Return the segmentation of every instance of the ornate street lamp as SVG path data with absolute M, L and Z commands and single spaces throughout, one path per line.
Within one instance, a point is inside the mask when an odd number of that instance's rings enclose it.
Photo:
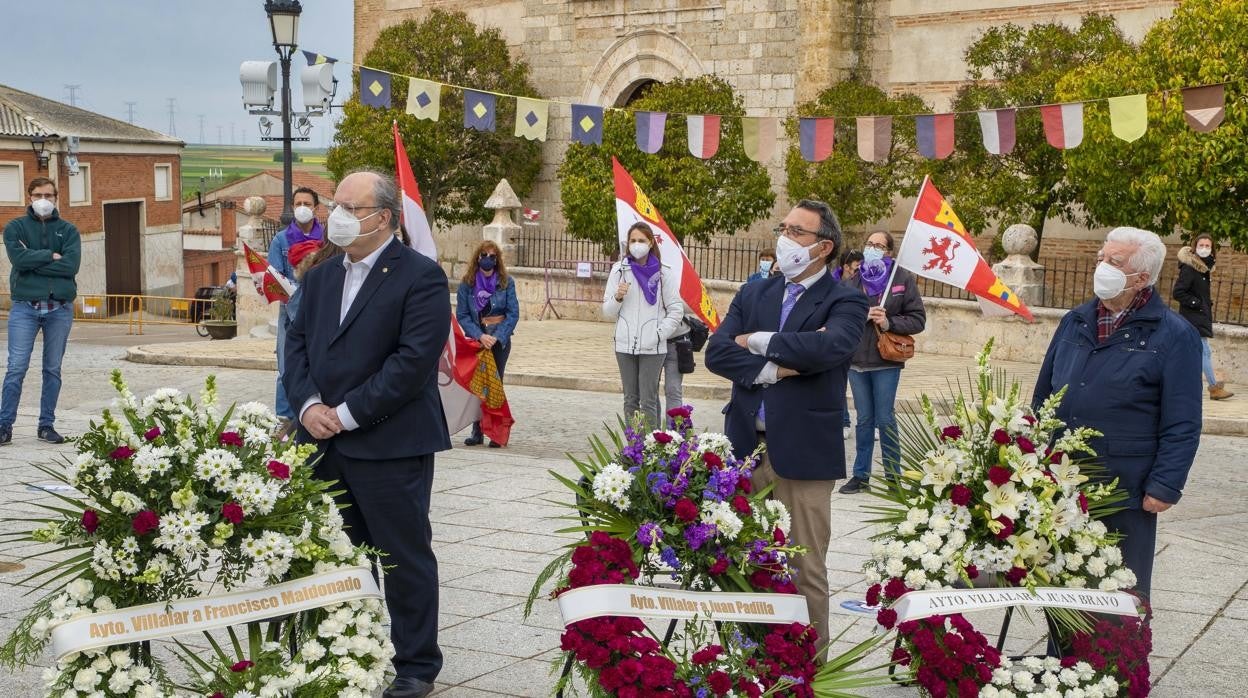
M 270 21 L 274 47 L 278 54 L 281 68 L 281 108 L 283 155 L 283 175 L 284 179 L 283 206 L 280 222 L 287 226 L 293 218 L 292 193 L 292 179 L 291 101 L 290 74 L 291 58 L 297 46 L 299 17 L 302 10 L 299 0 L 266 0 L 264 7 Z

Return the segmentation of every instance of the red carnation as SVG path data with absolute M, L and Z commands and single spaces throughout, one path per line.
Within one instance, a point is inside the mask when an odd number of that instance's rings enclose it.
M 224 694 L 222 692 L 218 691 L 210 695 L 209 698 L 225 698 Z
M 1001 523 L 1003 526 L 1002 530 L 996 534 L 996 537 L 1002 541 L 1014 533 L 1014 522 L 1010 519 L 1004 516 L 998 516 L 995 520 Z
M 1012 474 L 1009 468 L 999 465 L 994 465 L 988 469 L 988 477 L 994 486 L 1000 487 L 1010 481 Z
M 691 415 L 692 407 L 687 405 L 674 407 L 666 411 L 667 416 L 674 418 L 679 417 L 688 419 Z
M 737 489 L 738 489 L 747 494 L 752 493 L 752 484 L 749 478 L 745 477 L 740 477 L 737 484 Z
M 898 599 L 909 591 L 902 579 L 896 577 L 889 580 L 884 587 L 884 594 L 887 599 Z
M 732 682 L 730 677 L 723 671 L 714 671 L 708 677 L 708 683 L 716 695 L 725 695 L 732 687 Z
M 703 453 L 701 457 L 703 461 L 709 468 L 716 470 L 720 469 L 723 464 L 722 458 L 713 452 L 708 451 Z
M 132 527 L 136 534 L 140 536 L 145 535 L 159 526 L 159 517 L 155 512 L 146 509 L 139 512 L 132 520 Z
M 965 485 L 958 483 L 952 489 L 950 495 L 950 500 L 954 505 L 966 507 L 972 499 L 973 493 L 971 489 Z
M 731 504 L 733 509 L 742 514 L 750 514 L 751 508 L 748 499 L 741 495 L 737 495 L 732 498 Z
M 1025 421 L 1030 425 L 1034 425 L 1037 423 L 1037 419 L 1032 415 L 1025 415 L 1021 418 Z
M 272 477 L 283 480 L 289 479 L 290 474 L 290 469 L 288 465 L 276 460 L 270 460 L 267 465 L 268 471 Z
M 1079 491 L 1077 498 L 1078 502 L 1081 512 L 1086 514 L 1088 511 L 1088 502 L 1085 492 Z
M 682 498 L 676 504 L 674 510 L 675 515 L 680 521 L 689 522 L 697 518 L 699 509 L 696 504 L 688 499 Z
M 995 443 L 999 445 L 1005 445 L 1010 443 L 1011 439 L 1007 432 L 1001 428 L 994 431 L 992 436 Z
M 81 519 L 81 524 L 88 534 L 93 534 L 99 526 L 99 517 L 97 512 L 91 509 L 86 509 L 83 513 Z
M 162 434 L 162 430 L 158 427 L 154 427 L 144 432 L 144 438 L 149 442 L 154 440 Z
M 694 653 L 691 660 L 693 664 L 698 665 L 708 664 L 714 661 L 723 651 L 722 646 L 716 645 L 708 645 L 708 646 Z
M 960 439 L 963 435 L 963 430 L 958 426 L 954 425 L 945 427 L 941 432 L 941 436 L 942 440 L 955 440 Z
M 663 444 L 667 444 L 673 441 L 673 437 L 669 434 L 662 431 L 655 431 L 652 435 L 654 439 L 658 443 Z
M 232 665 L 230 668 L 232 672 L 242 672 L 254 666 L 254 662 L 247 660 L 242 660 Z
M 1053 451 L 1050 455 L 1049 459 L 1052 464 L 1057 464 L 1061 463 L 1064 457 L 1064 452 L 1060 451 Z
M 905 648 L 899 646 L 895 648 L 892 654 L 891 660 L 903 666 L 908 666 L 911 660 L 911 656 Z
M 786 542 L 786 538 L 784 532 L 778 527 L 776 527 L 773 532 L 773 539 L 776 544 L 783 546 Z
M 877 615 L 877 623 L 887 629 L 891 629 L 896 624 L 897 618 L 897 612 L 891 608 L 880 609 Z
M 223 432 L 219 437 L 219 443 L 226 446 L 241 447 L 243 446 L 243 440 L 239 433 L 235 432 Z
M 238 524 L 244 519 L 244 512 L 241 506 L 236 502 L 231 501 L 223 504 L 221 508 L 222 518 L 232 524 Z
M 1005 575 L 1005 579 L 1011 584 L 1016 585 L 1020 583 L 1027 575 L 1027 570 L 1024 568 L 1015 566 L 1011 568 Z
M 970 579 L 976 579 L 979 575 L 979 571 L 975 565 L 967 565 L 964 569 L 966 576 Z
M 1035 445 L 1027 438 L 1023 436 L 1016 437 L 1015 441 L 1021 451 L 1026 454 L 1036 453 Z
M 720 557 L 712 564 L 708 570 L 709 574 L 713 576 L 721 575 L 728 569 L 729 565 L 727 558 Z
M 881 584 L 873 584 L 868 590 L 866 596 L 866 602 L 868 606 L 875 606 L 879 604 L 880 596 L 882 589 Z
M 135 450 L 123 445 L 118 447 L 111 452 L 109 457 L 115 460 L 124 460 L 130 458 L 135 454 Z

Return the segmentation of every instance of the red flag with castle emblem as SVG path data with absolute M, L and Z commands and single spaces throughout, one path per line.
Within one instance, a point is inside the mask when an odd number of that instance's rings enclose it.
M 1033 316 L 1016 294 L 1006 286 L 979 253 L 972 239 L 948 203 L 926 176 L 896 259 L 898 265 L 920 276 L 933 279 L 959 287 L 977 296 L 986 313 L 999 314 L 1001 309 L 1017 314 L 1031 321 Z
M 671 268 L 677 280 L 681 298 L 707 326 L 712 332 L 718 327 L 720 320 L 709 294 L 692 264 L 659 212 L 617 159 L 613 156 L 613 171 L 617 216 L 617 226 L 621 249 L 626 248 L 627 231 L 636 221 L 644 221 L 652 227 L 659 247 L 661 257 Z
M 253 250 L 245 243 L 243 245 L 245 260 L 249 270 L 253 275 L 264 273 L 268 267 L 267 259 Z

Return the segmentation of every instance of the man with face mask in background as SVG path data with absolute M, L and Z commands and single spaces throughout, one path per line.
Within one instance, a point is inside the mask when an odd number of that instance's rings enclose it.
M 746 284 L 739 290 L 721 324 L 707 344 L 705 362 L 709 370 L 733 381 L 732 398 L 724 410 L 726 431 L 738 459 L 749 455 L 761 441 L 767 449 L 751 480 L 755 490 L 774 483 L 772 496 L 785 504 L 792 516 L 789 544 L 804 546 L 808 552 L 794 561 L 796 586 L 806 599 L 811 621 L 821 642 L 827 640 L 829 592 L 826 563 L 831 534 L 830 501 L 836 479 L 846 476 L 842 427 L 848 366 L 866 325 L 868 300 L 858 291 L 842 287 L 832 279 L 827 267 L 841 249 L 841 231 L 836 216 L 826 203 L 802 199 L 777 228 L 776 263 L 781 275 Z
M 0 445 L 10 444 L 24 380 L 37 334 L 43 332 L 42 383 L 37 438 L 58 445 L 66 440 L 54 429 L 55 413 L 61 385 L 61 365 L 73 319 L 73 301 L 76 296 L 76 278 L 81 258 L 80 236 L 76 227 L 60 217 L 56 206 L 57 188 L 52 180 L 39 176 L 29 183 L 27 190 L 30 203 L 24 215 L 9 222 L 3 232 L 4 244 L 12 266 L 9 287 L 12 304 L 8 319 L 8 345 L 7 368 L 0 397 Z
M 1201 429 L 1201 344 L 1195 328 L 1169 309 L 1154 290 L 1167 250 L 1156 233 L 1122 226 L 1111 231 L 1099 253 L 1094 279 L 1095 298 L 1064 315 L 1048 348 L 1033 395 L 1033 406 L 1037 408 L 1056 391 L 1068 389 L 1056 414 L 1069 428 L 1088 427 L 1104 434 L 1089 441 L 1105 471 L 1104 480 L 1116 479 L 1129 496 L 1123 510 L 1101 519 L 1110 530 L 1125 535 L 1120 544 L 1125 564 L 1137 575 L 1136 589 L 1149 596 L 1158 516 L 1178 502 L 1198 448 Z
M 292 284 L 296 282 L 294 269 L 289 260 L 289 253 L 292 247 L 303 242 L 313 241 L 318 243 L 324 239 L 324 231 L 321 224 L 315 217 L 315 210 L 319 205 L 319 194 L 307 187 L 300 187 L 294 190 L 292 197 L 293 219 L 285 230 L 275 235 L 269 247 L 267 259 L 269 265 Z M 280 302 L 277 329 L 276 353 L 278 361 L 278 372 L 275 395 L 275 411 L 281 419 L 291 422 L 295 416 L 282 384 L 282 375 L 284 367 L 284 346 L 289 323 L 286 302 Z M 259 285 L 261 277 L 252 277 Z
M 431 541 L 429 511 L 435 453 L 451 447 L 438 389 L 438 362 L 451 328 L 447 276 L 436 262 L 404 245 L 395 235 L 400 219 L 400 197 L 393 178 L 366 170 L 346 175 L 335 192 L 336 207 L 327 221 L 327 238 L 346 252 L 308 271 L 303 278 L 300 306 L 287 337 L 284 385 L 299 418 L 298 440 L 318 444 L 320 458 L 314 469 L 318 478 L 337 481 L 346 529 L 353 542 L 381 549 L 387 566 L 385 592 L 391 618 L 396 678 L 383 694 L 388 698 L 423 696 L 431 692 L 443 660 L 438 645 L 438 572 Z

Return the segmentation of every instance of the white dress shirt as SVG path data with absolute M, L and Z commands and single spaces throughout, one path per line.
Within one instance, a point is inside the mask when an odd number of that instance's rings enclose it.
M 340 307 L 340 324 L 344 321 L 357 295 L 382 252 L 388 247 L 388 243 L 382 245 L 360 261 L 353 263 L 345 253 L 342 260 L 345 271 L 342 297 Z M 357 429 L 359 425 L 350 412 L 345 401 L 334 409 L 345 431 Z M 299 417 L 301 422 L 303 415 L 311 406 L 322 403 L 321 395 L 317 393 L 308 399 L 300 410 Z
M 769 331 L 759 331 L 751 334 L 747 342 L 750 353 L 766 356 L 768 346 L 775 332 Z M 754 384 L 770 385 L 778 382 L 779 378 L 777 377 L 778 365 L 773 362 L 768 361 L 755 379 Z M 798 282 L 804 288 L 793 300 L 795 306 L 807 289 L 808 290 L 827 273 L 827 267 L 821 265 L 818 271 L 802 281 Z M 786 282 L 782 296 L 781 308 L 788 294 L 788 284 L 793 282 Z

